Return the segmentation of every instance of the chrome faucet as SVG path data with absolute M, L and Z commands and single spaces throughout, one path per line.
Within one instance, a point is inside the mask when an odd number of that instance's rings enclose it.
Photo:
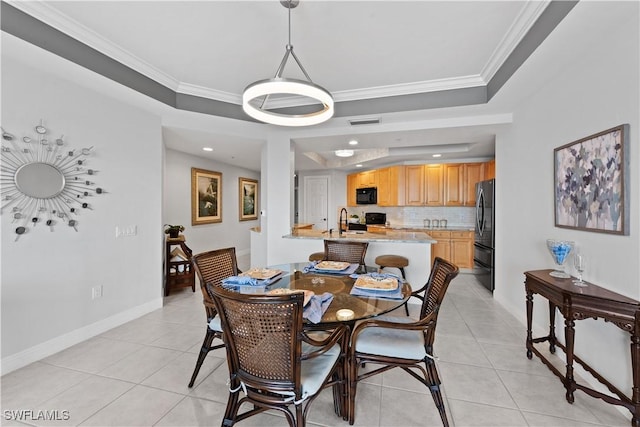
M 339 236 L 341 236 L 343 231 L 342 226 L 342 224 L 343 212 L 345 215 L 344 219 L 345 231 L 348 229 L 348 213 L 346 209 L 347 208 L 342 208 L 340 212 L 339 221 Z

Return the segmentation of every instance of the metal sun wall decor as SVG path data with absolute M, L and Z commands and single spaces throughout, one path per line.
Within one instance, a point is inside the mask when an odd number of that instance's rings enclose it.
M 613 234 L 629 235 L 629 199 L 628 195 L 629 183 L 629 124 L 624 124 L 575 141 L 554 150 L 555 180 L 555 225 L 558 227 Z
M 33 229 L 40 223 L 44 223 L 52 232 L 57 224 L 64 224 L 78 232 L 78 214 L 81 209 L 92 209 L 88 199 L 96 194 L 103 194 L 105 191 L 88 178 L 95 176 L 96 170 L 86 167 L 87 159 L 94 147 L 67 150 L 62 136 L 55 139 L 49 139 L 49 130 L 41 123 L 33 128 L 35 134 L 27 135 L 18 140 L 15 135 L 2 129 L 1 149 L 0 214 L 10 210 L 15 228 L 16 240 L 28 231 L 30 224 Z

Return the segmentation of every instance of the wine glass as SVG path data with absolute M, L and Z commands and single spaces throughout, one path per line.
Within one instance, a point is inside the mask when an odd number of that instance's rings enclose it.
M 586 282 L 583 281 L 582 275 L 586 268 L 586 260 L 584 256 L 579 252 L 575 252 L 573 259 L 575 268 L 578 274 L 576 279 L 573 280 L 574 285 L 582 287 L 587 286 Z
M 547 247 L 557 266 L 555 270 L 549 273 L 551 277 L 562 278 L 570 278 L 571 276 L 565 272 L 564 265 L 567 258 L 574 246 L 574 242 L 561 240 L 547 239 Z

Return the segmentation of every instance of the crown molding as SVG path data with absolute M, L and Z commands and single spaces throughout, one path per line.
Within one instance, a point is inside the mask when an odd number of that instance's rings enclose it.
M 435 92 L 439 91 L 464 88 L 477 87 L 486 85 L 486 81 L 479 75 L 472 75 L 458 77 L 407 83 L 352 90 L 332 92 L 336 102 L 359 100 L 411 94 Z
M 79 23 L 46 3 L 39 1 L 27 1 L 3 0 L 12 6 L 86 45 L 136 71 L 170 89 L 176 91 L 180 82 L 176 79 L 161 71 Z
M 498 70 L 505 62 L 509 56 L 516 48 L 528 32 L 535 24 L 540 16 L 551 2 L 551 0 L 544 0 L 539 2 L 527 1 L 526 3 L 505 35 L 490 57 L 487 63 L 483 68 L 480 74 L 484 82 L 489 82 Z
M 171 76 L 161 71 L 79 23 L 46 3 L 38 1 L 26 1 L 6 0 L 12 6 L 111 58 L 178 93 L 239 105 L 243 104 L 241 94 L 235 94 L 179 81 Z M 488 80 L 483 79 L 482 75 L 473 75 L 451 78 L 391 85 L 343 91 L 331 92 L 336 102 L 343 102 L 413 94 L 482 86 L 486 85 Z M 270 106 L 275 109 L 308 105 L 313 105 L 312 101 L 295 97 L 285 97 L 270 101 Z
M 238 105 L 242 105 L 242 96 L 240 95 L 204 87 L 182 82 L 178 84 L 176 92 L 208 99 L 211 99 L 221 101 Z

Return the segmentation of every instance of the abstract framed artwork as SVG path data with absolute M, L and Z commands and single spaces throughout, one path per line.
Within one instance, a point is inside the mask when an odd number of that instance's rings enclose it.
M 222 174 L 218 172 L 195 168 L 192 168 L 191 184 L 192 188 L 192 225 L 198 225 L 222 222 Z
M 629 174 L 628 170 L 629 124 L 623 124 L 554 149 L 554 166 L 555 226 L 557 227 L 612 234 L 629 235 Z
M 255 220 L 258 218 L 258 181 L 256 180 L 240 177 L 239 180 L 239 217 L 240 221 Z

